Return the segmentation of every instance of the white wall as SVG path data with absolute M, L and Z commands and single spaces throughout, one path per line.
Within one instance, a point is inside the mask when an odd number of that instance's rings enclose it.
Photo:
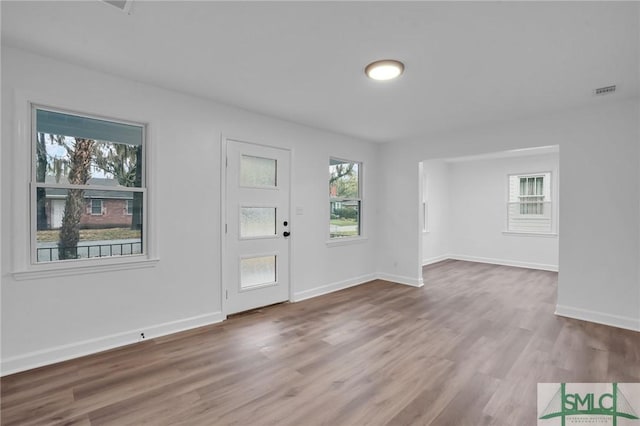
M 220 170 L 221 134 L 243 140 L 292 149 L 292 211 L 301 206 L 303 215 L 292 215 L 292 260 L 291 281 L 295 300 L 374 278 L 376 269 L 375 239 L 377 194 L 374 190 L 380 171 L 376 160 L 378 147 L 373 144 L 224 106 L 213 102 L 123 79 L 11 48 L 2 47 L 2 216 L 2 374 L 136 341 L 139 331 L 145 330 L 148 337 L 222 320 L 220 269 Z M 148 145 L 151 155 L 150 200 L 154 207 L 151 213 L 159 261 L 155 267 L 72 276 L 33 278 L 17 281 L 14 275 L 27 267 L 28 233 L 28 194 L 30 154 L 28 100 L 71 110 L 148 123 Z M 355 244 L 328 248 L 328 162 L 330 156 L 363 161 L 365 169 L 364 231 L 368 239 Z
M 384 144 L 380 154 L 385 160 L 380 197 L 385 200 L 380 209 L 380 223 L 391 224 L 381 229 L 378 256 L 379 270 L 387 274 L 402 277 L 408 281 L 420 279 L 421 271 L 421 242 L 418 213 L 419 191 L 418 159 L 433 159 L 479 154 L 540 146 L 559 145 L 561 154 L 559 169 L 563 171 L 560 192 L 559 228 L 562 235 L 559 250 L 559 265 L 558 312 L 565 315 L 640 330 L 639 270 L 640 232 L 640 130 L 638 126 L 639 99 L 593 98 L 593 107 L 557 112 L 544 116 L 476 127 L 418 138 L 398 144 Z M 584 185 L 584 176 L 598 176 L 593 185 Z M 598 200 L 598 208 L 593 208 L 594 193 Z
M 422 256 L 423 264 L 429 264 L 449 258 L 452 252 L 450 221 L 451 206 L 450 193 L 450 175 L 449 164 L 442 160 L 423 161 L 423 168 L 424 180 L 423 185 L 427 203 L 427 232 L 422 232 Z
M 594 97 L 594 107 L 501 124 L 488 125 L 381 146 L 220 105 L 213 102 L 122 79 L 14 49 L 2 47 L 1 244 L 2 374 L 134 341 L 140 329 L 151 336 L 222 320 L 220 269 L 220 135 L 293 149 L 293 208 L 302 207 L 305 214 L 292 216 L 292 271 L 293 299 L 300 299 L 367 280 L 376 276 L 414 285 L 421 285 L 422 244 L 419 215 L 418 159 L 433 159 L 560 144 L 562 173 L 560 223 L 562 238 L 559 253 L 561 267 L 557 310 L 563 314 L 640 330 L 640 159 L 637 99 L 616 102 Z M 153 178 L 150 185 L 159 262 L 152 268 L 16 281 L 13 274 L 25 267 L 28 232 L 29 136 L 25 105 L 15 103 L 29 98 L 64 108 L 149 123 L 149 146 L 152 152 Z M 329 155 L 365 162 L 365 240 L 355 244 L 332 247 L 326 245 L 328 209 L 327 170 Z M 584 176 L 595 172 L 600 171 L 594 185 L 584 185 Z M 600 209 L 591 209 L 594 190 L 601 198 Z M 187 211 L 189 221 L 176 223 Z
M 558 199 L 558 153 L 544 155 L 462 161 L 455 161 L 450 164 L 450 180 L 451 203 L 450 220 L 452 224 L 450 231 L 452 258 L 552 270 L 558 270 L 558 236 L 542 236 L 507 233 L 506 213 L 506 205 L 508 198 L 508 175 L 542 172 L 551 172 L 552 224 L 557 225 Z
M 511 174 L 548 171 L 552 172 L 553 222 L 556 229 L 558 218 L 558 153 L 540 155 L 512 155 L 507 158 L 500 152 L 494 156 L 431 160 L 423 162 L 424 186 L 428 200 L 428 232 L 422 234 L 422 261 L 423 265 L 449 258 L 552 270 L 558 270 L 558 236 L 541 236 L 506 233 L 507 176 Z

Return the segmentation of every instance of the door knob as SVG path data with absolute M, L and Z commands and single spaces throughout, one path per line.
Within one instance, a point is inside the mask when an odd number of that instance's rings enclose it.
M 284 231 L 283 234 L 284 237 L 288 237 L 290 236 L 290 232 L 286 231 Z

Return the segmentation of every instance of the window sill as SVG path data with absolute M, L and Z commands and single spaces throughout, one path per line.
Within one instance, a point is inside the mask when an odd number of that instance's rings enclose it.
M 332 240 L 330 240 L 326 241 L 326 245 L 329 247 L 348 245 L 365 243 L 368 239 L 369 238 L 363 237 L 342 237 L 344 238 L 339 238 Z
M 556 238 L 558 237 L 558 233 L 541 233 L 529 232 L 507 231 L 503 231 L 502 234 L 506 236 L 514 236 L 535 237 L 552 238 Z
M 81 275 L 136 269 L 149 268 L 155 267 L 160 259 L 137 258 L 124 260 L 118 258 L 118 262 L 108 262 L 98 264 L 84 265 L 77 264 L 73 265 L 48 264 L 34 265 L 33 269 L 25 271 L 19 271 L 12 274 L 15 280 L 20 281 L 35 279 L 49 278 L 66 276 Z

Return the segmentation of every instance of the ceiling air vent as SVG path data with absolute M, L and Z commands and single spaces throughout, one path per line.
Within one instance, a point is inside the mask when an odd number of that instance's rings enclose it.
M 599 96 L 611 94 L 615 92 L 616 90 L 616 85 L 610 85 L 612 86 L 608 86 L 594 89 L 593 91 L 593 95 L 595 96 Z
M 115 7 L 128 14 L 130 14 L 131 9 L 131 5 L 133 1 L 134 0 L 102 0 L 102 1 Z

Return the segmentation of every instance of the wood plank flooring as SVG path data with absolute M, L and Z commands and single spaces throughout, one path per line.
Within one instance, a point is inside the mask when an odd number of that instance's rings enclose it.
M 420 289 L 378 281 L 295 304 L 278 305 L 231 318 L 225 322 L 2 378 L 1 425 L 10 425 L 376 425 L 536 425 L 536 387 L 538 382 L 586 382 L 599 381 L 640 382 L 640 333 L 554 316 L 557 273 L 458 261 L 447 261 L 424 268 L 425 286 Z

